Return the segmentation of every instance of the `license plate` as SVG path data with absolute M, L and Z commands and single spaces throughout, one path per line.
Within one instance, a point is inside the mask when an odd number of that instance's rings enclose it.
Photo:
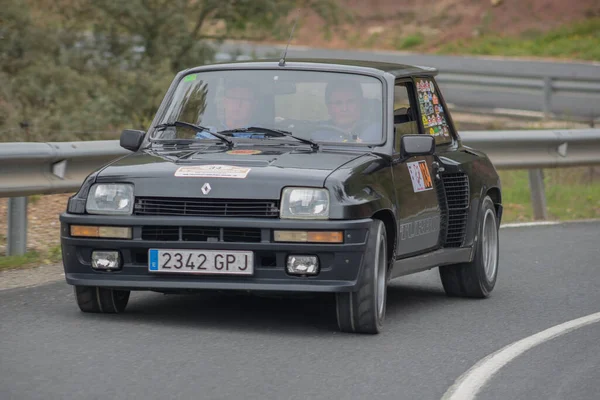
M 252 251 L 226 251 L 204 250 L 191 250 L 149 249 L 149 264 L 148 268 L 150 272 L 171 273 L 238 275 L 252 275 L 254 263 Z

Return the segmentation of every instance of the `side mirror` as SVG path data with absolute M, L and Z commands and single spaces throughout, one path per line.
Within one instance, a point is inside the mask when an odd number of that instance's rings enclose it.
M 145 133 L 144 131 L 126 129 L 121 133 L 120 140 L 120 146 L 126 149 L 134 152 L 138 150 L 142 143 Z
M 401 141 L 401 159 L 409 158 L 414 156 L 433 155 L 435 151 L 435 139 L 433 136 L 424 134 L 419 134 L 415 135 L 406 135 L 402 136 Z

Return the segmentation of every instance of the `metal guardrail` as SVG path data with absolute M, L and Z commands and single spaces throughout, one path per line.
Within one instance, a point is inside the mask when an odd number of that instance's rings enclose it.
M 440 71 L 437 79 L 441 86 L 447 102 L 453 104 L 460 109 L 480 108 L 488 113 L 494 113 L 495 109 L 519 111 L 527 111 L 540 117 L 556 117 L 587 123 L 600 120 L 600 69 L 597 63 L 581 62 L 577 63 L 506 59 L 491 57 L 479 57 L 420 54 L 392 51 L 334 49 L 313 48 L 293 45 L 289 47 L 289 58 L 297 57 L 308 58 L 324 58 L 359 59 L 436 67 Z M 278 57 L 284 47 L 280 45 L 264 45 L 253 43 L 225 42 L 217 54 L 217 61 L 248 60 L 254 57 Z
M 464 132 L 460 134 L 465 145 L 484 151 L 498 169 L 536 169 L 579 166 L 600 165 L 600 129 L 574 129 L 570 130 L 528 130 L 474 131 Z
M 60 142 L 46 143 L 0 143 L 0 197 L 11 197 L 26 196 L 34 194 L 50 194 L 71 192 L 77 190 L 87 175 L 116 158 L 130 153 L 119 146 L 119 140 L 99 141 Z
M 0 143 L 0 197 L 9 197 L 7 254 L 23 254 L 25 250 L 27 223 L 27 196 L 35 194 L 49 194 L 73 192 L 77 190 L 87 175 L 111 161 L 130 152 L 119 146 L 119 140 L 99 141 L 46 143 Z M 600 165 L 600 129 L 580 129 L 576 130 L 529 130 L 507 131 L 467 131 L 461 133 L 463 144 L 486 152 L 497 169 L 529 169 L 532 203 L 535 219 L 546 219 L 545 194 L 544 196 L 542 169 L 572 166 Z
M 595 79 L 591 78 L 540 76 L 535 76 L 522 74 L 469 72 L 445 70 L 436 79 L 442 85 L 462 85 L 481 88 L 487 90 L 493 89 L 502 90 L 512 90 L 516 91 L 531 90 L 538 91 L 541 98 L 542 113 L 543 117 L 554 117 L 552 100 L 555 94 L 567 93 L 579 96 L 584 95 L 593 96 L 600 102 L 600 76 Z M 569 116 L 569 119 L 587 121 L 600 119 L 600 113 L 596 112 L 591 118 Z

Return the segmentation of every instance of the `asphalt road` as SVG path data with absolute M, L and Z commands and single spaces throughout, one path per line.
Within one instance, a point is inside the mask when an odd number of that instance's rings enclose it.
M 558 62 L 523 60 L 505 60 L 494 57 L 480 57 L 425 55 L 402 52 L 384 51 L 366 51 L 319 49 L 297 46 L 289 46 L 288 57 L 362 59 L 430 66 L 438 68 L 441 85 L 446 101 L 460 107 L 492 109 L 504 109 L 539 112 L 544 110 L 544 92 L 540 89 L 521 89 L 474 85 L 459 83 L 444 83 L 444 79 L 454 75 L 451 71 L 460 71 L 461 75 L 474 75 L 509 76 L 514 75 L 523 76 L 518 82 L 525 83 L 542 83 L 540 77 L 549 76 L 567 80 L 575 78 L 582 88 L 595 88 L 595 93 L 585 93 L 581 91 L 559 91 L 554 93 L 551 103 L 551 111 L 561 117 L 591 120 L 600 118 L 600 63 Z M 239 53 L 247 57 L 274 57 L 279 58 L 284 46 L 272 46 L 247 43 L 226 43 L 220 47 L 220 60 L 225 61 L 230 55 Z M 562 83 L 557 83 L 558 89 Z
M 69 286 L 62 282 L 36 287 L 0 291 L 0 399 L 308 399 L 440 399 L 456 379 L 479 360 L 509 344 L 566 321 L 600 311 L 600 221 L 552 226 L 506 228 L 501 230 L 501 262 L 497 288 L 488 300 L 451 299 L 444 296 L 436 270 L 396 280 L 390 288 L 385 332 L 375 336 L 337 333 L 334 313 L 326 299 L 303 301 L 220 295 L 166 296 L 153 293 L 133 293 L 127 313 L 119 315 L 94 315 L 79 313 Z M 478 399 L 597 399 L 600 392 L 600 323 L 586 326 L 539 345 L 507 364 L 482 390 Z

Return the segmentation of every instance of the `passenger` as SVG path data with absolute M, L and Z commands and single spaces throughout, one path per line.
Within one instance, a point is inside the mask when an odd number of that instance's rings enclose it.
M 331 119 L 324 123 L 333 127 L 334 129 L 319 131 L 312 137 L 317 140 L 350 142 L 378 142 L 381 138 L 381 125 L 380 121 L 369 121 L 364 114 L 365 98 L 360 84 L 354 81 L 348 80 L 339 80 L 328 84 L 325 91 L 325 102 Z

